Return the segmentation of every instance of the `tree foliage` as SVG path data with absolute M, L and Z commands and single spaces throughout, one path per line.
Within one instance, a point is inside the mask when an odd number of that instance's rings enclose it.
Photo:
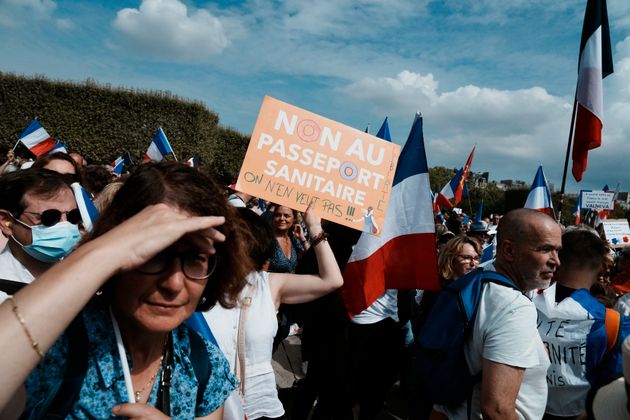
M 219 117 L 199 102 L 183 99 L 165 91 L 146 91 L 133 89 L 113 88 L 108 85 L 100 85 L 89 79 L 82 83 L 55 81 L 42 77 L 28 78 L 0 72 L 0 144 L 12 146 L 17 142 L 20 132 L 36 117 L 51 136 L 68 144 L 70 150 L 79 152 L 91 162 L 110 163 L 125 151 L 129 151 L 134 160 L 141 160 L 158 128 L 162 127 L 179 160 L 187 159 L 193 155 L 199 155 L 204 166 L 213 165 L 213 172 L 232 175 L 239 172 L 235 162 L 243 158 L 248 138 L 234 130 L 218 127 Z M 29 152 L 21 149 L 24 155 Z

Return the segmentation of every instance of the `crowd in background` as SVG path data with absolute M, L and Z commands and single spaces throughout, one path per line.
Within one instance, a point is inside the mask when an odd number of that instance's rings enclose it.
M 108 164 L 88 164 L 80 154 L 56 152 L 31 161 L 16 157 L 10 149 L 0 167 L 0 227 L 6 242 L 0 255 L 1 300 L 5 301 L 0 308 L 2 368 L 0 418 L 17 418 L 23 412 L 35 419 L 52 412 L 81 418 L 130 417 L 160 418 L 163 413 L 176 418 L 282 418 L 290 403 L 291 419 L 339 419 L 375 419 L 386 407 L 389 389 L 398 382 L 406 399 L 406 414 L 411 418 L 462 417 L 461 409 L 441 406 L 417 391 L 414 375 L 415 342 L 439 299 L 439 291 L 388 290 L 363 312 L 349 319 L 341 297 L 342 271 L 360 232 L 322 220 L 309 209 L 304 214 L 220 185 L 199 170 L 174 162 L 146 163 L 119 177 Z M 486 335 L 492 335 L 493 311 L 480 312 L 475 338 L 484 372 L 471 410 L 490 418 L 505 408 L 522 418 L 597 418 L 597 390 L 623 375 L 622 341 L 630 332 L 630 247 L 613 250 L 595 229 L 584 225 L 561 229 L 546 215 L 520 211 L 486 217 L 453 211 L 436 220 L 436 246 L 441 289 L 445 289 L 459 279 L 489 270 L 505 273 L 523 290 L 508 298 L 523 299 L 513 311 L 523 311 L 523 329 L 536 332 L 549 360 L 543 364 L 538 357 L 516 365 L 518 382 L 510 404 L 491 406 L 496 385 L 488 382 Z M 306 373 L 289 402 L 279 399 L 271 362 L 272 354 L 284 337 L 297 331 L 301 334 L 303 359 L 308 362 Z M 78 181 L 89 193 L 101 215 L 91 232 L 84 231 L 70 184 Z M 563 323 L 576 327 L 567 336 L 579 345 L 576 353 L 553 353 L 568 348 L 561 329 L 550 339 L 548 330 Z M 609 308 L 620 312 L 615 339 L 607 348 Z M 572 357 L 580 360 L 569 379 L 553 370 Z M 526 376 L 529 370 L 545 367 L 535 383 Z M 467 347 L 468 365 L 480 367 L 473 350 Z M 497 292 L 491 286 L 484 290 L 484 299 Z M 494 364 L 515 367 L 499 357 Z M 522 341 L 533 337 L 517 331 Z

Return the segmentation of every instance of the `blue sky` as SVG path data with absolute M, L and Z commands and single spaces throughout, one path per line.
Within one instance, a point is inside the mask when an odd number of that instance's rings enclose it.
M 521 179 L 531 183 L 538 165 L 542 162 L 548 179 L 559 189 L 577 73 L 577 62 L 585 0 L 267 0 L 222 1 L 154 0 L 85 1 L 65 0 L 0 0 L 0 70 L 29 75 L 41 74 L 57 79 L 81 81 L 90 78 L 117 86 L 167 90 L 184 97 L 199 100 L 218 113 L 222 124 L 250 134 L 264 95 L 269 95 L 362 130 L 369 122 L 374 133 L 387 115 L 394 141 L 401 143 L 406 139 L 415 111 L 423 112 L 428 165 L 462 166 L 474 144 L 478 144 L 472 171 L 489 171 L 492 179 Z M 630 77 L 630 1 L 608 0 L 615 73 L 604 80 L 604 124 L 603 147 L 590 152 L 588 169 L 581 184 L 568 179 L 567 192 L 621 183 L 622 190 L 630 189 Z

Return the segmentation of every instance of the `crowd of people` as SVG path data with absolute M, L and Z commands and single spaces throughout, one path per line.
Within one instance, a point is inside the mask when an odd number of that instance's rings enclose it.
M 436 244 L 440 291 L 389 289 L 360 314 L 349 318 L 340 291 L 344 266 L 361 232 L 321 220 L 310 207 L 303 213 L 224 187 L 198 169 L 170 161 L 146 163 L 119 177 L 104 165 L 89 165 L 79 153 L 53 153 L 24 164 L 10 150 L 0 168 L 0 229 L 5 241 L 0 252 L 0 418 L 211 418 L 242 419 L 287 418 L 308 419 L 376 419 L 384 410 L 391 387 L 398 381 L 406 401 L 405 414 L 410 419 L 447 418 L 610 419 L 615 396 L 624 392 L 624 357 L 630 381 L 630 330 L 630 246 L 614 251 L 594 228 L 584 225 L 564 227 L 542 212 L 518 208 L 502 216 L 464 218 L 454 212 L 436 220 Z M 417 368 L 422 341 L 450 293 L 462 284 L 485 278 L 490 272 L 506 281 L 481 281 L 478 304 L 466 333 L 461 358 L 474 381 L 465 401 L 447 405 L 423 391 Z M 279 398 L 272 363 L 272 353 L 292 322 L 301 326 L 302 356 L 309 366 L 289 406 Z M 101 216 L 87 232 L 70 183 L 79 182 L 93 198 Z

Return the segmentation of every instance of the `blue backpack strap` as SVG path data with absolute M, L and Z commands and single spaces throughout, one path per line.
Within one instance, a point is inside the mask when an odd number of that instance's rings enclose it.
M 482 276 L 482 282 L 491 282 L 512 288 L 521 292 L 523 290 L 510 279 L 503 275 L 494 271 L 483 271 Z

